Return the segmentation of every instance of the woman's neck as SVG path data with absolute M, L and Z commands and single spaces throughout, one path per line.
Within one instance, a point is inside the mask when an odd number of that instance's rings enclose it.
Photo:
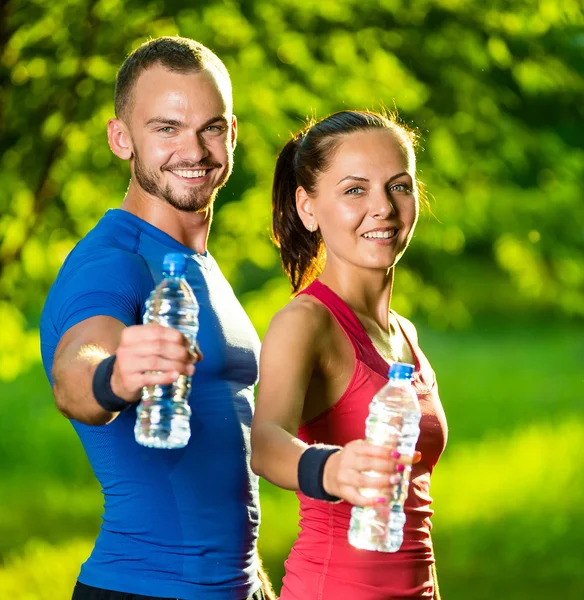
M 329 287 L 347 303 L 358 316 L 374 320 L 383 330 L 387 331 L 389 326 L 388 315 L 391 300 L 394 272 L 393 268 L 386 270 L 357 268 L 336 268 L 327 264 L 318 279 Z

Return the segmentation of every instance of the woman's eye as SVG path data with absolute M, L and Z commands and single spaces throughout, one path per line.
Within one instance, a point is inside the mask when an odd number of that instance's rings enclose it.
M 393 192 L 407 192 L 411 191 L 411 186 L 405 183 L 399 183 L 392 185 L 390 189 Z
M 358 186 L 356 187 L 352 187 L 345 191 L 345 194 L 352 195 L 357 195 L 364 191 L 362 187 Z

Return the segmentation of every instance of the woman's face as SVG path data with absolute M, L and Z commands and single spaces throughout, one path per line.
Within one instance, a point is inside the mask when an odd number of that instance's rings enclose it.
M 387 269 L 395 265 L 406 249 L 412 236 L 418 216 L 418 203 L 413 152 L 411 158 L 391 130 L 372 129 L 345 135 L 332 155 L 328 169 L 318 176 L 316 193 L 309 199 L 316 223 L 320 229 L 327 253 L 327 263 L 334 261 L 371 269 Z

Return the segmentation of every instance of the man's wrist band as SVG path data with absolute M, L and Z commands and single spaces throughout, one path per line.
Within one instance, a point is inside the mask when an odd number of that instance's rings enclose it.
M 323 479 L 325 463 L 331 455 L 340 450 L 342 448 L 327 446 L 320 446 L 311 446 L 301 455 L 298 466 L 298 479 L 300 491 L 305 495 L 311 498 L 333 502 L 341 499 L 326 492 L 323 485 Z
M 92 384 L 92 388 L 93 394 L 96 400 L 101 407 L 110 412 L 120 412 L 130 407 L 132 403 L 126 401 L 115 394 L 111 387 L 111 379 L 116 358 L 115 353 L 99 363 L 94 373 Z

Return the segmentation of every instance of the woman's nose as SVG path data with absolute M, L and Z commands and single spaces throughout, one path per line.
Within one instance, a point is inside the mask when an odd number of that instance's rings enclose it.
M 384 190 L 372 195 L 371 213 L 373 217 L 380 219 L 385 219 L 395 213 L 395 208 L 390 195 L 387 191 Z

